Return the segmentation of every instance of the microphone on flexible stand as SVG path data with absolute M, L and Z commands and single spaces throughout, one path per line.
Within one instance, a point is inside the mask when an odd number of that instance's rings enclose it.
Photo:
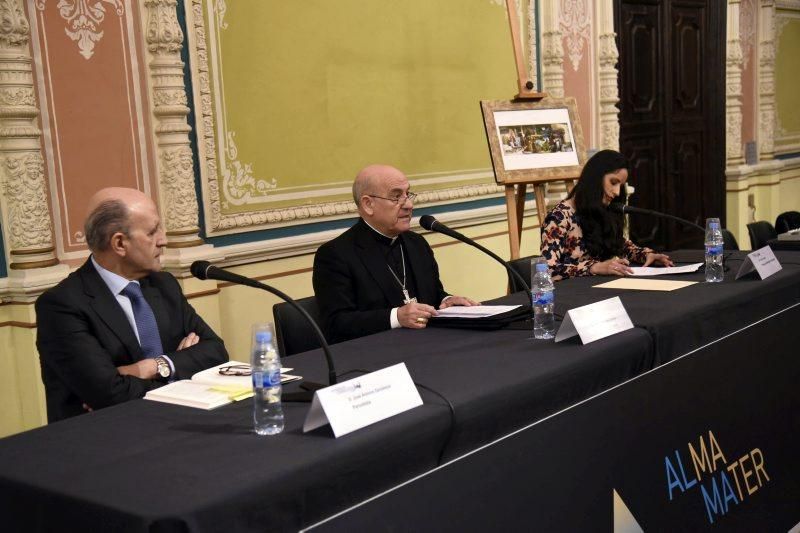
M 529 303 L 533 301 L 530 286 L 518 272 L 511 267 L 508 263 L 491 251 L 471 239 L 439 222 L 432 215 L 422 215 L 419 220 L 420 226 L 426 230 L 438 232 L 470 245 L 480 250 L 504 266 L 507 271 L 525 288 L 529 298 Z
M 299 312 L 312 327 L 324 353 L 327 362 L 329 386 L 337 383 L 335 367 L 328 343 L 319 327 L 310 315 L 290 297 L 278 289 L 249 278 L 228 271 L 214 266 L 208 261 L 194 261 L 189 269 L 193 276 L 202 280 L 212 279 L 257 288 L 271 293 L 290 304 L 293 308 Z M 311 401 L 313 397 L 313 391 L 325 387 L 325 385 L 309 382 L 305 382 L 300 385 L 308 392 L 298 393 L 288 393 L 283 395 L 283 400 L 289 402 L 295 401 L 306 402 Z
M 706 229 L 688 220 L 669 214 L 642 208 L 626 205 L 620 202 L 612 202 L 608 207 L 609 210 L 623 214 L 643 214 L 670 219 L 681 223 L 685 225 L 690 226 L 704 232 Z

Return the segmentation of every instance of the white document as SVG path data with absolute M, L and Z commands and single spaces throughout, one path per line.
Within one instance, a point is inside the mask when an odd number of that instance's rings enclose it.
M 330 423 L 336 438 L 351 432 L 421 405 L 422 401 L 404 363 L 401 363 L 334 385 L 316 391 L 303 427 L 305 433 Z
M 519 305 L 479 305 L 477 306 L 453 306 L 437 311 L 437 317 L 450 318 L 483 318 L 498 315 L 522 307 Z
M 748 274 L 754 270 L 756 270 L 762 280 L 774 274 L 783 268 L 774 254 L 774 252 L 769 246 L 765 246 L 748 254 L 747 257 L 740 267 L 735 279 L 738 279 Z
M 633 271 L 633 276 L 654 276 L 672 274 L 692 273 L 697 271 L 704 263 L 694 263 L 692 264 L 676 267 L 631 267 Z
M 150 400 L 209 410 L 224 405 L 231 403 L 233 400 L 228 392 L 217 391 L 213 386 L 188 380 L 182 380 L 165 385 L 159 388 L 148 391 L 144 398 Z
M 569 310 L 566 315 L 555 337 L 555 343 L 579 335 L 583 345 L 629 329 L 634 327 L 619 297 L 615 297 Z

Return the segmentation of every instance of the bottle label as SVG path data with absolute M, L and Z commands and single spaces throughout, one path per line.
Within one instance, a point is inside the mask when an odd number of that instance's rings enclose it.
M 706 247 L 706 254 L 711 254 L 715 255 L 724 253 L 723 252 L 723 246 L 721 245 L 713 245 L 707 244 Z
M 255 372 L 252 374 L 253 388 L 268 388 L 277 386 L 281 384 L 281 380 L 280 369 L 276 369 L 268 372 Z
M 543 305 L 552 304 L 554 301 L 554 291 L 547 291 L 545 292 L 539 292 L 535 293 L 535 305 Z

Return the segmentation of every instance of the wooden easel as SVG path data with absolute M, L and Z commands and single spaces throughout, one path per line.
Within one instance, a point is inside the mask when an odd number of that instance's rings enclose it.
M 547 182 L 566 181 L 569 192 L 574 187 L 574 181 L 578 176 L 565 178 L 560 176 L 551 180 L 538 180 L 527 182 L 505 183 L 505 193 L 509 231 L 510 253 L 510 260 L 520 258 L 520 245 L 525 199 L 528 185 L 533 186 L 540 228 L 543 224 L 546 214 L 545 186 Z M 539 101 L 546 97 L 546 93 L 532 91 L 535 85 L 528 77 L 521 46 L 519 23 L 516 16 L 517 10 L 516 0 L 506 0 L 506 5 L 517 72 L 519 92 L 514 101 Z

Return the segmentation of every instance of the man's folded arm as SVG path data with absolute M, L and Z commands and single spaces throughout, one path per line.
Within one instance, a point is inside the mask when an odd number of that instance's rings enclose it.
M 37 321 L 40 326 L 37 333 L 37 347 L 44 364 L 57 375 L 70 391 L 91 408 L 101 408 L 144 396 L 147 391 L 160 386 L 160 382 L 120 374 L 114 365 L 112 356 L 98 341 L 92 332 L 82 311 L 45 293 L 36 302 Z
M 181 308 L 183 327 L 183 335 L 185 336 L 192 332 L 199 336 L 200 340 L 197 344 L 181 350 L 177 350 L 177 346 L 164 347 L 172 351 L 167 351 L 165 355 L 175 364 L 175 379 L 190 379 L 193 374 L 228 361 L 229 357 L 223 341 L 205 322 L 196 312 L 186 299 L 182 298 Z

